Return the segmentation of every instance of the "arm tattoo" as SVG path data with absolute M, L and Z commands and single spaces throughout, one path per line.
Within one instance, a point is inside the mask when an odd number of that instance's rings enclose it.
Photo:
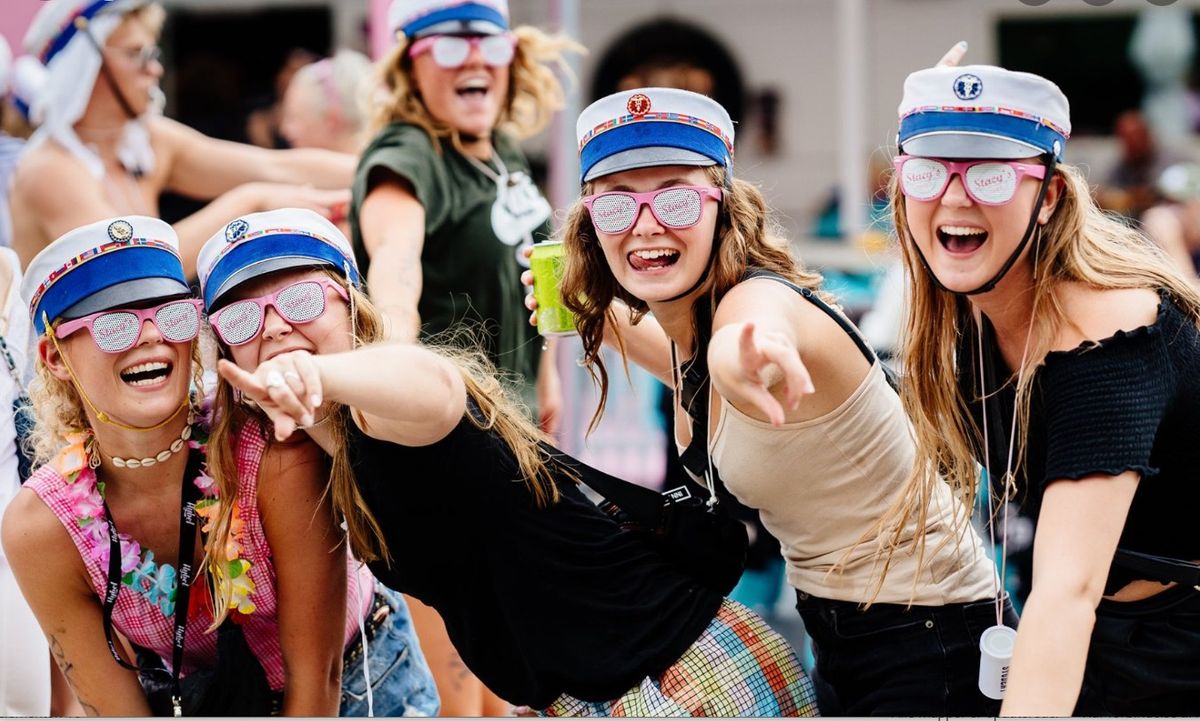
M 66 658 L 63 648 L 56 636 L 49 634 L 48 639 L 49 648 L 54 659 L 75 695 L 84 711 L 91 716 L 100 716 L 99 710 L 81 695 L 72 676 L 74 666 L 72 662 Z

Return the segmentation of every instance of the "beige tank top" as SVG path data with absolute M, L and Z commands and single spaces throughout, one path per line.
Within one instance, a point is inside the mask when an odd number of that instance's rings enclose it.
M 779 427 L 748 417 L 723 400 L 711 450 L 712 461 L 728 489 L 745 505 L 759 509 L 764 526 L 780 541 L 791 586 L 826 599 L 861 602 L 871 599 L 881 568 L 876 537 L 869 537 L 859 543 L 900 493 L 916 455 L 911 427 L 900 401 L 876 362 L 853 394 L 836 409 L 821 417 Z M 915 519 L 910 521 L 901 547 L 894 554 L 876 602 L 935 606 L 995 598 L 996 569 L 965 509 L 944 483 L 938 485 L 930 500 L 925 531 L 925 559 L 919 570 L 913 541 L 917 532 Z

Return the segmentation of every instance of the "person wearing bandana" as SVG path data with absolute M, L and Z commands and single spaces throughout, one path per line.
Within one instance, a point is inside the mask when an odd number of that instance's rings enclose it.
M 1135 230 L 1099 210 L 1083 171 L 1063 160 L 1071 128 L 1069 101 L 1055 84 L 1041 76 L 984 65 L 959 66 L 952 61 L 911 74 L 904 83 L 891 203 L 909 286 L 907 330 L 900 356 L 906 373 L 902 396 L 914 426 L 918 460 L 908 493 L 890 512 L 895 519 L 912 513 L 914 499 L 946 483 L 970 501 L 976 495 L 981 464 L 991 481 L 993 508 L 1003 518 L 1005 502 L 1019 503 L 1035 522 L 1032 584 L 1015 638 L 1001 713 L 1018 716 L 1193 716 L 1200 707 L 1200 540 L 1195 533 L 1196 473 L 1200 457 L 1194 434 L 1200 417 L 1200 295 L 1163 253 Z
M 30 109 L 32 122 L 39 125 L 17 167 L 12 188 L 13 246 L 25 265 L 55 238 L 78 226 L 123 213 L 158 216 L 158 195 L 167 190 L 210 202 L 205 208 L 175 223 L 186 273 L 193 275 L 196 254 L 206 238 L 233 215 L 286 205 L 310 208 L 329 217 L 344 215 L 353 164 L 352 156 L 313 149 L 272 151 L 210 138 L 160 115 L 163 96 L 158 84 L 163 72 L 157 41 L 164 15 L 162 7 L 147 0 L 48 0 L 36 14 L 24 40 L 26 51 L 46 65 L 45 81 Z

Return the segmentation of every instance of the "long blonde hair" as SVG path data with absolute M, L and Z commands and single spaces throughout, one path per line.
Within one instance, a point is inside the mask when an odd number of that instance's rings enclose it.
M 944 478 L 968 509 L 974 507 L 979 480 L 974 449 L 982 447 L 982 437 L 969 412 L 968 402 L 959 389 L 958 376 L 972 370 L 958 367 L 957 350 L 962 344 L 974 349 L 979 337 L 968 299 L 938 288 L 923 266 L 908 229 L 903 195 L 894 176 L 889 187 L 894 225 L 898 232 L 910 293 L 901 354 L 905 376 L 900 396 L 914 427 L 917 454 L 913 469 L 898 499 L 879 520 L 880 542 L 887 547 L 887 559 L 899 547 L 907 521 L 915 516 L 919 528 L 924 526 L 931 489 Z M 1034 375 L 1063 329 L 1072 326 L 1057 291 L 1062 282 L 1076 282 L 1103 289 L 1142 288 L 1165 290 L 1194 321 L 1200 324 L 1200 294 L 1180 275 L 1162 252 L 1141 234 L 1098 207 L 1081 172 L 1071 165 L 1058 165 L 1055 171 L 1063 186 L 1060 201 L 1029 252 L 1034 265 L 1033 324 L 1025 367 L 1015 369 L 1020 380 L 1016 387 L 1017 436 L 1015 469 L 1024 465 Z M 923 562 L 924 537 L 918 537 L 918 563 Z
M 548 456 L 539 446 L 540 434 L 504 385 L 497 378 L 494 370 L 481 353 L 441 346 L 432 350 L 452 360 L 460 371 L 469 396 L 479 411 L 478 416 L 467 412 L 466 417 L 479 429 L 493 431 L 510 447 L 536 504 L 541 508 L 556 502 L 560 496 L 547 464 Z M 361 561 L 368 562 L 382 559 L 391 564 L 391 557 L 382 530 L 360 492 L 349 456 L 349 428 L 353 421 L 349 407 L 340 404 L 331 411 L 330 427 L 337 450 L 331 460 L 328 488 L 335 524 L 345 519 L 350 551 Z M 233 387 L 223 378 L 219 378 L 213 406 L 214 422 L 209 444 L 209 469 L 217 484 L 220 499 L 235 499 L 241 480 L 237 464 L 238 450 L 236 440 L 247 422 L 257 423 L 266 444 L 273 442 L 265 414 L 236 401 Z M 231 531 L 233 504 L 222 502 L 206 543 L 208 566 L 215 581 L 213 590 L 214 628 L 218 627 L 229 611 L 233 588 L 227 569 L 230 561 L 225 545 Z M 385 341 L 384 318 L 366 296 L 331 268 L 320 269 L 350 292 L 355 348 Z M 228 358 L 228 349 L 218 340 L 219 353 Z
M 793 258 L 785 240 L 778 235 L 761 192 L 753 184 L 737 179 L 726 185 L 726 171 L 718 165 L 705 169 L 709 181 L 724 190 L 720 208 L 711 268 L 700 287 L 704 301 L 693 306 L 693 330 L 697 337 L 707 337 L 711 331 L 712 313 L 726 293 L 741 281 L 749 268 L 762 268 L 779 274 L 801 287 L 818 290 L 822 281 L 821 275 L 807 270 Z M 615 279 L 605 257 L 584 204 L 579 199 L 569 211 L 561 234 L 567 253 L 561 289 L 564 305 L 574 313 L 584 350 L 583 360 L 599 390 L 599 403 L 590 425 L 593 430 L 603 416 L 609 381 L 601 351 L 606 325 L 614 332 L 622 358 L 626 359 L 624 341 L 619 332 L 612 300 L 619 299 L 629 307 L 633 324 L 639 323 L 649 310 L 647 303 L 626 291 Z M 594 193 L 593 183 L 586 183 L 581 196 Z
M 585 53 L 581 45 L 562 35 L 551 36 L 533 26 L 519 26 L 513 31 L 517 41 L 510 73 L 508 95 L 497 122 L 497 127 L 520 140 L 535 135 L 547 126 L 555 113 L 564 106 L 563 86 L 551 66 L 557 66 L 566 76 L 571 74 L 564 57 L 566 52 Z M 457 150 L 462 151 L 462 140 L 458 130 L 433 117 L 421 98 L 412 76 L 412 61 L 408 53 L 410 43 L 402 38 L 376 65 L 376 93 L 370 111 L 370 133 L 375 134 L 391 123 L 406 123 L 422 128 L 429 136 L 435 148 L 439 148 L 438 139 L 448 138 Z

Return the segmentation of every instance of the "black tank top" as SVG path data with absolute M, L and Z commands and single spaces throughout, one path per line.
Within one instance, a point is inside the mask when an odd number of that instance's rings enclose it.
M 509 702 L 543 709 L 564 693 L 595 703 L 613 699 L 674 663 L 711 622 L 723 598 L 675 569 L 635 534 L 625 530 L 593 504 L 569 478 L 556 479 L 562 499 L 547 508 L 537 508 L 509 447 L 494 432 L 481 430 L 465 419 L 443 440 L 425 447 L 408 447 L 374 439 L 351 427 L 349 451 L 358 484 L 388 543 L 393 563 L 375 562 L 370 567 L 381 581 L 434 607 L 444 619 L 450 638 L 468 667 L 491 689 Z

